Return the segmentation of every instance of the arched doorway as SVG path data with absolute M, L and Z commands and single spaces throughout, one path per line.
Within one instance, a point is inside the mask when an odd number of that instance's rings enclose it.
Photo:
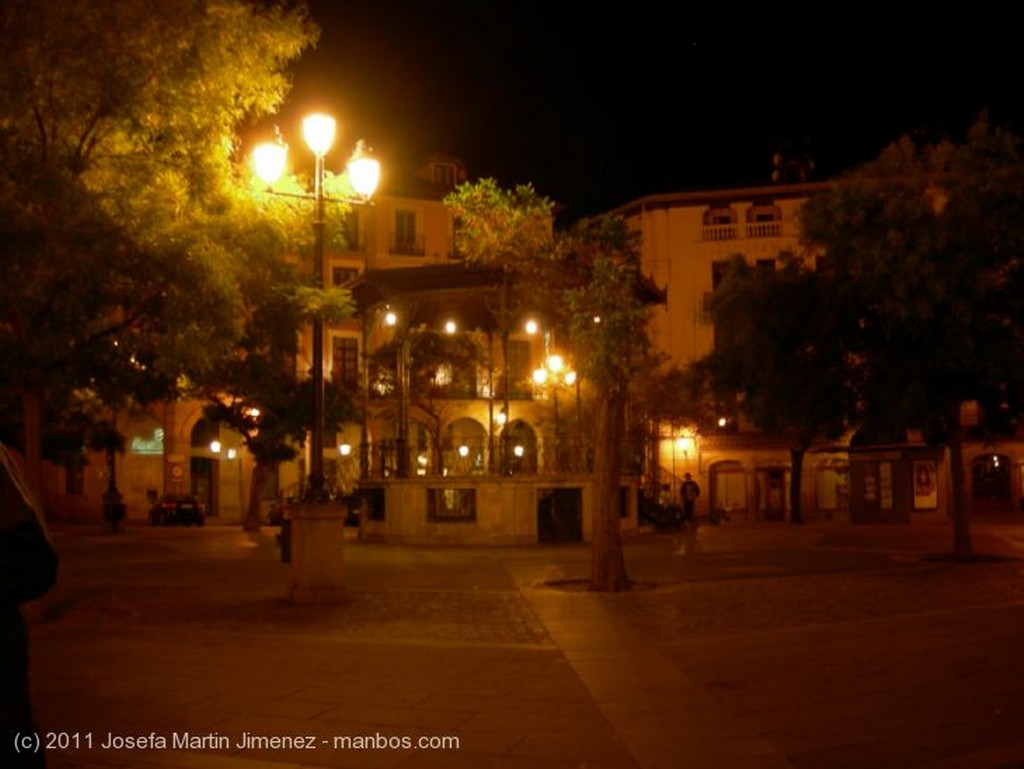
M 501 437 L 502 450 L 509 452 L 503 465 L 510 474 L 523 473 L 535 473 L 537 469 L 537 439 L 533 428 L 523 420 L 515 420 L 503 429 Z
M 971 461 L 972 496 L 972 504 L 971 508 L 973 513 L 1003 513 L 1012 511 L 1011 482 L 1011 459 L 1005 455 L 993 453 L 976 457 Z
M 444 466 L 448 473 L 457 475 L 476 474 L 483 473 L 485 468 L 486 431 L 480 423 L 470 418 L 459 418 L 447 427 L 444 445 Z

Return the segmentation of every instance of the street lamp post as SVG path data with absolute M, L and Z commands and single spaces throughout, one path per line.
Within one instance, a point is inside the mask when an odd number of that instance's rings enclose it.
M 310 466 L 305 504 L 294 507 L 291 525 L 291 551 L 292 576 L 288 594 L 294 601 L 304 603 L 322 603 L 340 599 L 345 596 L 340 548 L 344 539 L 343 516 L 328 505 L 323 467 L 325 394 L 323 349 L 324 343 L 323 317 L 313 316 L 311 374 L 313 382 L 313 419 L 310 442 Z M 303 120 L 303 138 L 315 157 L 314 188 L 312 194 L 277 192 L 273 194 L 310 199 L 314 201 L 314 286 L 319 289 L 324 287 L 325 238 L 325 205 L 328 200 L 346 203 L 365 203 L 375 191 L 380 175 L 379 164 L 368 156 L 360 141 L 348 164 L 348 178 L 357 197 L 338 199 L 325 195 L 325 156 L 334 142 L 337 125 L 331 116 L 316 113 Z M 284 172 L 288 146 L 279 141 L 257 147 L 253 154 L 255 171 L 270 186 Z
M 578 384 L 578 378 L 575 371 L 567 367 L 561 355 L 553 354 L 547 356 L 542 367 L 537 369 L 533 373 L 533 380 L 538 387 L 551 389 L 553 400 L 555 431 L 555 468 L 560 471 L 567 469 L 561 442 L 561 428 L 558 404 L 558 389 L 563 386 L 570 387 Z
M 324 285 L 325 242 L 325 205 L 327 201 L 359 204 L 367 202 L 375 192 L 380 173 L 379 164 L 368 155 L 362 142 L 358 142 L 347 167 L 349 180 L 356 193 L 356 198 L 329 198 L 325 193 L 325 155 L 334 143 L 336 128 L 335 118 L 322 114 L 313 114 L 303 120 L 303 138 L 315 157 L 314 187 L 313 194 L 273 193 L 312 199 L 314 203 L 314 260 L 313 271 L 314 286 L 321 290 Z M 323 465 L 325 395 L 323 350 L 324 344 L 324 326 L 322 317 L 314 316 L 312 323 L 312 350 L 311 371 L 314 392 L 313 403 L 314 410 L 310 444 L 310 465 L 307 495 L 311 501 L 318 502 L 325 500 L 325 481 Z M 288 145 L 278 142 L 261 145 L 254 150 L 254 163 L 258 175 L 268 184 L 273 184 L 284 171 Z
M 315 156 L 314 189 L 314 286 L 318 289 L 323 289 L 325 220 L 324 213 L 325 196 L 324 191 L 325 154 L 334 141 L 335 125 L 334 119 L 324 115 L 313 115 L 306 118 L 303 124 L 304 139 Z M 322 318 L 315 314 L 312 325 L 312 362 L 314 401 L 314 413 L 311 440 L 311 458 L 308 493 L 311 500 L 319 502 L 325 499 L 325 481 L 323 469 L 324 416 L 325 389 L 324 385 L 323 342 L 324 331 Z

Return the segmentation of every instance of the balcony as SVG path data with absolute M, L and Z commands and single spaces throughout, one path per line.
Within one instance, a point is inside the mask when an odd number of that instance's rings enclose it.
M 741 238 L 754 239 L 780 237 L 783 233 L 783 222 L 779 220 L 751 222 L 743 224 L 735 223 L 706 225 L 702 226 L 702 238 L 704 242 L 733 240 Z
M 391 255 L 412 256 L 417 256 L 421 257 L 425 255 L 425 238 L 423 234 L 391 233 L 389 240 L 389 252 Z
M 778 237 L 782 235 L 782 220 L 765 221 L 749 222 L 745 226 L 747 238 L 763 238 Z
M 703 225 L 702 238 L 705 241 L 717 241 L 732 240 L 737 238 L 739 230 L 737 224 L 733 223 L 721 224 Z

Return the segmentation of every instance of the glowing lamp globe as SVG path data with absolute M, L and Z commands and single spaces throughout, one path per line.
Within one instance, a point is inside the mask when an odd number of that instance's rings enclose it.
M 287 146 L 280 143 L 264 143 L 254 149 L 252 155 L 253 167 L 256 174 L 264 183 L 271 185 L 281 178 L 285 168 L 287 157 Z
M 308 147 L 316 156 L 323 156 L 330 148 L 334 141 L 336 129 L 336 122 L 332 117 L 322 114 L 316 114 L 306 117 L 303 121 L 303 136 Z
M 364 198 L 371 198 L 379 183 L 381 170 L 379 162 L 372 157 L 362 141 L 359 141 L 355 150 L 347 165 L 348 176 L 352 187 L 358 195 Z

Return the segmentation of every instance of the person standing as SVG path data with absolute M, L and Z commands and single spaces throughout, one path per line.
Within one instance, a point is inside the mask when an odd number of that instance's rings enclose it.
M 21 603 L 39 598 L 55 584 L 57 574 L 58 558 L 50 540 L 38 505 L 29 491 L 23 475 L 4 446 L 0 443 L 0 740 L 0 765 L 14 769 L 39 769 L 45 766 L 43 747 L 37 743 L 31 744 L 32 735 L 36 734 L 30 697 L 28 629 L 21 611 Z M 15 735 L 28 736 L 27 748 L 16 750 Z
M 683 519 L 684 523 L 690 523 L 694 520 L 696 499 L 700 496 L 700 488 L 696 481 L 693 480 L 691 474 L 685 473 L 680 492 L 683 509 Z

